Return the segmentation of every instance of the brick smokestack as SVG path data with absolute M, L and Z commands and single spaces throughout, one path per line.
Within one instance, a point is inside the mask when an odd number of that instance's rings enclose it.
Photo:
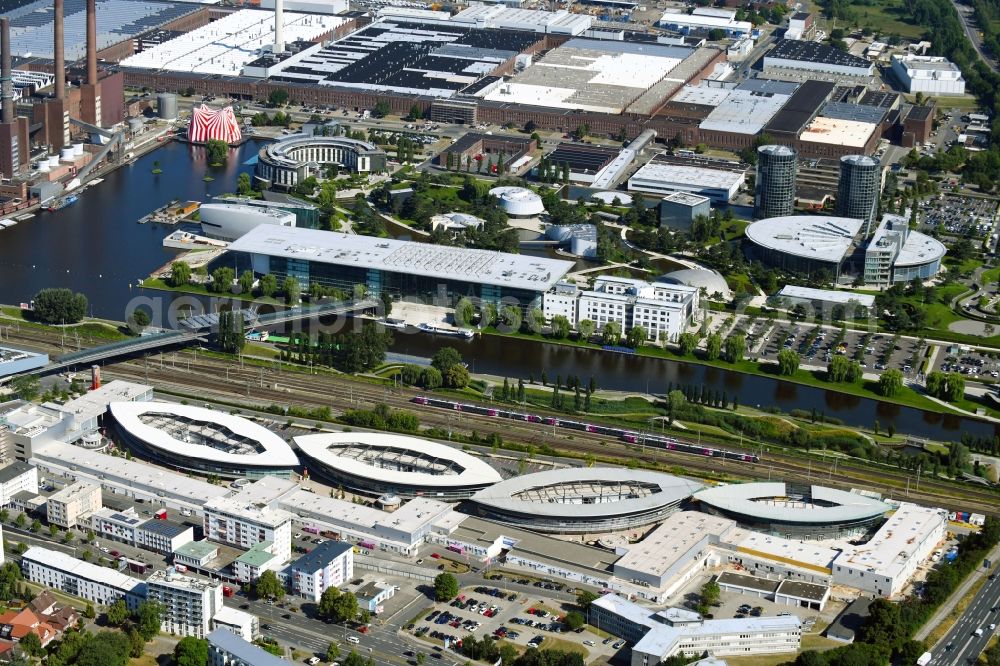
M 274 53 L 277 54 L 284 51 L 283 28 L 283 0 L 275 0 L 275 9 L 274 13 L 275 21 L 275 32 Z
M 97 65 L 96 7 L 96 0 L 87 0 L 86 17 L 86 53 L 87 83 L 94 85 L 98 84 Z
M 0 122 L 7 124 L 14 123 L 14 98 L 12 78 L 12 64 L 10 42 L 10 19 L 3 16 L 0 20 L 0 105 L 2 105 L 2 116 L 0 116 Z
M 64 45 L 64 0 L 54 0 L 54 17 L 53 21 L 54 43 L 54 69 L 55 81 L 54 90 L 56 99 L 61 100 L 65 100 L 65 68 Z

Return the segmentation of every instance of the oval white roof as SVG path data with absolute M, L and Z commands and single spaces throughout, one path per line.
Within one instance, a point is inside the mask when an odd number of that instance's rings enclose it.
M 551 517 L 563 517 L 589 519 L 646 512 L 681 501 L 702 488 L 702 483 L 657 472 L 619 468 L 583 468 L 574 467 L 550 470 L 514 477 L 480 491 L 472 496 L 471 500 L 495 509 Z M 559 486 L 584 485 L 588 483 L 600 484 L 601 488 L 595 485 L 595 494 L 585 500 L 578 494 L 560 494 Z M 622 499 L 610 487 L 608 496 L 603 496 L 603 489 L 618 483 L 625 487 L 642 488 L 642 494 Z
M 786 523 L 815 524 L 830 524 L 855 521 L 876 517 L 888 511 L 890 507 L 879 500 L 854 493 L 816 485 L 808 486 L 812 502 L 800 502 L 788 499 L 788 490 L 783 482 L 756 482 L 712 487 L 695 493 L 695 499 L 721 510 L 753 517 L 762 520 Z
M 225 464 L 291 468 L 300 464 L 292 448 L 277 434 L 243 417 L 201 407 L 165 402 L 116 402 L 109 405 L 112 416 L 121 428 L 150 447 L 196 459 Z
M 415 487 L 440 488 L 479 486 L 500 482 L 502 478 L 498 471 L 479 458 L 452 447 L 420 438 L 384 433 L 363 432 L 311 434 L 295 437 L 294 441 L 303 455 L 331 468 L 350 475 Z

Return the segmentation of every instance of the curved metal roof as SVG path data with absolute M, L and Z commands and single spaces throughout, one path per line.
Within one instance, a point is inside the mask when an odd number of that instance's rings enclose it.
M 303 456 L 348 475 L 394 484 L 434 489 L 482 486 L 499 482 L 502 478 L 498 471 L 479 458 L 447 445 L 419 438 L 392 434 L 351 432 L 347 433 L 323 433 L 294 437 L 295 442 Z M 385 465 L 379 465 L 348 454 L 349 450 L 355 454 L 364 451 L 385 456 Z M 410 466 L 416 469 L 423 465 L 427 471 L 407 471 L 398 468 Z M 413 466 L 406 461 L 411 458 L 415 459 Z M 430 471 L 436 466 L 440 472 Z
M 153 449 L 219 464 L 258 467 L 291 468 L 300 464 L 292 448 L 277 434 L 245 418 L 218 411 L 196 406 L 162 402 L 117 402 L 108 405 L 112 416 L 121 428 Z M 166 425 L 176 421 L 178 431 L 183 431 L 183 436 L 179 437 L 154 424 L 159 419 Z
M 786 498 L 788 494 L 785 482 L 759 482 L 711 487 L 694 494 L 695 499 L 722 511 L 734 513 L 764 521 L 805 524 L 825 524 L 848 523 L 878 517 L 891 508 L 879 500 L 846 491 L 815 485 L 809 487 L 810 495 L 813 500 L 830 506 L 789 502 L 768 502 L 777 498 Z
M 809 259 L 837 264 L 845 257 L 862 226 L 861 220 L 851 218 L 823 216 L 793 215 L 762 219 L 749 225 L 745 231 L 747 238 L 758 246 Z
M 679 502 L 704 487 L 699 482 L 655 472 L 622 468 L 561 468 L 511 478 L 476 493 L 470 499 L 491 509 L 551 518 L 584 519 L 604 518 L 652 511 Z M 517 494 L 556 488 L 561 485 L 588 482 L 652 485 L 653 491 L 643 496 L 625 499 L 612 498 L 607 500 L 588 503 L 573 500 L 579 498 L 554 496 L 549 501 L 515 498 Z

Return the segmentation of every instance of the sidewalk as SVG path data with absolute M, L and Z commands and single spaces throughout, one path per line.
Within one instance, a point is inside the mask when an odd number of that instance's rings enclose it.
M 966 597 L 971 587 L 984 576 L 990 572 L 980 566 L 974 570 L 938 609 L 914 636 L 914 640 L 923 641 L 937 626 L 941 624 L 952 611 L 959 601 Z M 1000 555 L 1000 543 L 991 550 L 988 560 L 995 561 Z M 927 647 L 933 651 L 937 645 Z M 948 636 L 946 632 L 942 639 Z

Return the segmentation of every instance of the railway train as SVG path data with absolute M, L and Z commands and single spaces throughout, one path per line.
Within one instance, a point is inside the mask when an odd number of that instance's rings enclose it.
M 734 452 L 700 445 L 650 433 L 644 433 L 613 426 L 588 423 L 555 417 L 524 413 L 502 408 L 471 404 L 424 396 L 417 396 L 411 400 L 417 404 L 456 411 L 542 424 L 616 437 L 627 443 L 640 443 L 646 446 L 695 455 L 745 462 L 757 463 L 761 460 L 758 455 Z

